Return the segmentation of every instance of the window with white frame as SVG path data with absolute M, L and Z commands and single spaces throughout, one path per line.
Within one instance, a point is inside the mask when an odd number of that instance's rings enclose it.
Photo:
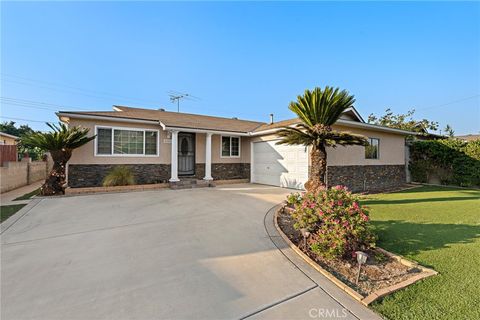
M 240 137 L 225 136 L 221 136 L 221 156 L 224 157 L 239 157 L 240 155 Z
M 365 146 L 365 158 L 368 159 L 379 159 L 379 139 L 377 138 L 368 138 L 368 144 L 369 145 Z
M 141 156 L 148 155 L 146 156 L 158 155 L 158 131 L 152 130 L 106 127 L 97 127 L 96 148 L 96 155 L 113 155 L 117 156 L 126 155 L 136 155 Z

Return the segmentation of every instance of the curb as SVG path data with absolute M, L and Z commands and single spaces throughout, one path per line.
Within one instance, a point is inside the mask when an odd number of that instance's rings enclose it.
M 285 210 L 283 205 L 274 211 L 274 224 L 277 231 L 292 250 L 296 252 L 301 257 L 311 266 L 356 300 L 367 306 L 376 300 L 408 286 L 428 277 L 439 274 L 436 271 L 422 266 L 415 262 L 408 260 L 401 256 L 392 253 L 377 247 L 377 249 L 386 255 L 409 267 L 414 267 L 422 270 L 421 273 L 406 280 L 391 286 L 380 289 L 366 296 L 360 294 L 341 281 L 328 271 L 324 269 L 297 247 L 284 233 L 278 225 L 278 217 L 280 210 Z
M 37 199 L 32 199 L 29 203 L 22 208 L 13 215 L 11 216 L 6 220 L 0 224 L 0 234 L 2 234 L 6 231 L 14 224 L 24 216 L 33 208 L 39 203 L 43 200 L 42 199 L 36 198 Z

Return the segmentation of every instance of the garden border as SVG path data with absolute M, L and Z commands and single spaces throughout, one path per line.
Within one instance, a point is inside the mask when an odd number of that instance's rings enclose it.
M 278 224 L 278 217 L 280 210 L 285 210 L 285 203 L 283 203 L 275 210 L 274 219 L 274 224 L 277 231 L 290 248 L 294 251 L 301 257 L 311 266 L 356 300 L 367 306 L 376 300 L 426 278 L 438 274 L 435 270 L 424 267 L 415 262 L 408 260 L 401 256 L 387 251 L 381 248 L 377 248 L 384 254 L 409 267 L 415 267 L 421 269 L 421 273 L 399 283 L 376 291 L 366 296 L 360 294 L 319 265 L 309 257 L 295 245 L 281 229 Z

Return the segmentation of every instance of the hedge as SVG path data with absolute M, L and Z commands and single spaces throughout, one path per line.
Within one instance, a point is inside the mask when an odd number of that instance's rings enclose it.
M 476 140 L 467 142 L 456 139 L 445 139 L 441 140 L 435 140 L 415 141 L 410 144 L 410 163 L 409 167 L 413 181 L 427 183 L 432 175 L 438 175 L 442 184 L 463 186 L 467 187 L 474 186 L 480 186 L 480 140 Z

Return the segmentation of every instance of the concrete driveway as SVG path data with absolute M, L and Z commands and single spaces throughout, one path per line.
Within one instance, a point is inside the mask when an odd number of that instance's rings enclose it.
M 379 317 L 352 299 L 307 265 L 287 248 L 272 226 L 272 207 L 282 201 L 289 190 L 258 185 L 242 184 L 203 189 L 183 190 L 167 190 L 131 193 L 103 194 L 40 200 L 19 213 L 20 219 L 10 226 L 3 226 L 1 259 L 1 319 L 8 319 L 286 319 L 321 319 L 330 318 L 353 319 Z

